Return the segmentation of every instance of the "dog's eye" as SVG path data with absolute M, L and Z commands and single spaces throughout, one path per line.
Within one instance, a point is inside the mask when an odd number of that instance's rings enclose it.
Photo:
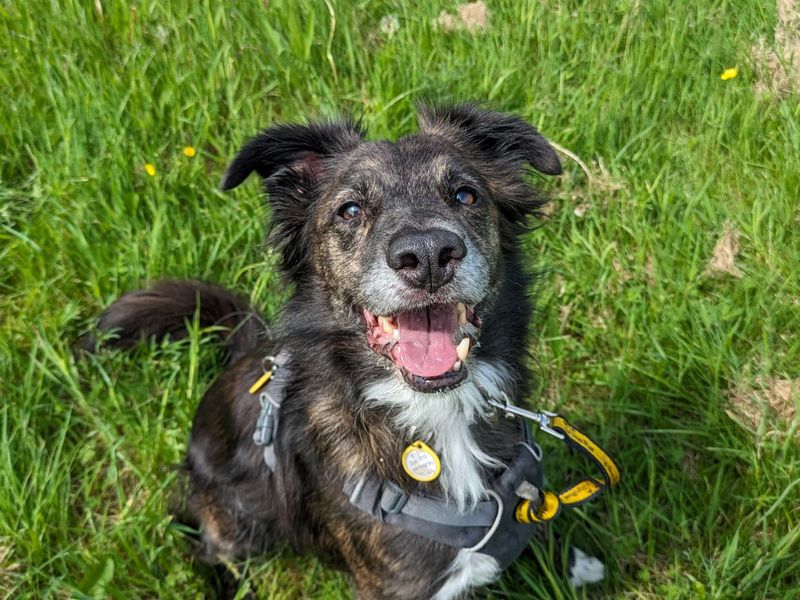
M 462 205 L 466 206 L 470 206 L 474 204 L 477 200 L 475 194 L 471 191 L 467 189 L 462 188 L 457 191 L 454 197 L 455 201 Z
M 356 202 L 348 202 L 339 207 L 337 213 L 339 217 L 346 221 L 350 221 L 362 217 L 363 208 Z

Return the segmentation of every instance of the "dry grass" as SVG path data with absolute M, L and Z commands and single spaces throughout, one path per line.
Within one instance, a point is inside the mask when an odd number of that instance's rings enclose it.
M 712 255 L 708 262 L 704 273 L 709 276 L 714 276 L 722 274 L 727 274 L 738 278 L 742 277 L 742 272 L 737 265 L 736 261 L 739 251 L 739 243 L 741 235 L 732 223 L 729 222 L 725 224 L 723 232 L 719 238 L 712 252 Z
M 479 0 L 474 2 L 466 3 L 459 6 L 455 14 L 443 10 L 438 17 L 436 21 L 439 27 L 446 31 L 452 31 L 465 30 L 470 33 L 477 33 L 486 30 L 489 26 L 490 11 L 484 2 Z
M 741 384 L 729 392 L 730 407 L 725 412 L 734 420 L 752 430 L 759 432 L 763 430 L 765 435 L 775 435 L 784 432 L 795 420 L 800 399 L 800 379 L 791 379 L 776 377 L 761 377 L 755 379 L 753 385 Z M 795 434 L 800 440 L 800 428 L 795 430 Z
M 774 31 L 774 44 L 770 45 L 766 39 L 760 39 L 753 49 L 757 70 L 756 91 L 762 95 L 770 92 L 780 94 L 800 93 L 800 2 L 796 0 L 777 0 L 776 6 L 777 12 L 777 21 Z

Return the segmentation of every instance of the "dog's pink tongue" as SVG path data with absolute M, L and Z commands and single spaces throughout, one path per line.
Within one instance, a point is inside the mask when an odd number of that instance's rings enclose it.
M 399 340 L 391 352 L 395 361 L 410 373 L 423 377 L 434 377 L 442 375 L 451 369 L 457 358 L 456 348 L 453 342 L 453 333 L 457 322 L 454 307 L 444 306 L 397 314 L 396 320 L 399 331 Z

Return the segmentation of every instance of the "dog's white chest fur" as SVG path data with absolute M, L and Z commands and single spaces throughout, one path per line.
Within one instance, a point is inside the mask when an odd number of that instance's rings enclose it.
M 432 600 L 450 600 L 458 597 L 471 588 L 481 586 L 491 582 L 499 575 L 500 570 L 497 562 L 492 556 L 468 550 L 460 550 L 456 557 L 444 575 L 447 578 Z
M 469 428 L 477 419 L 481 419 L 489 407 L 476 386 L 475 381 L 489 394 L 497 397 L 501 391 L 508 391 L 510 383 L 506 368 L 488 363 L 475 362 L 470 367 L 472 379 L 455 389 L 442 392 L 426 393 L 413 390 L 400 380 L 392 378 L 371 384 L 365 390 L 364 396 L 367 403 L 393 409 L 395 426 L 412 437 L 421 439 L 434 448 L 441 458 L 442 472 L 439 480 L 447 500 L 452 502 L 461 510 L 486 498 L 486 485 L 481 472 L 483 467 L 495 467 L 501 463 L 480 449 Z

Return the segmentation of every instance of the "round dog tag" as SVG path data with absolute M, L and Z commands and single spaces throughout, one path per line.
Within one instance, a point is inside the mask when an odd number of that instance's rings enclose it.
M 428 445 L 421 441 L 417 440 L 407 447 L 402 454 L 402 465 L 406 473 L 412 478 L 417 481 L 424 482 L 429 482 L 435 480 L 439 475 L 441 471 L 441 465 L 440 460 L 436 453 Z

